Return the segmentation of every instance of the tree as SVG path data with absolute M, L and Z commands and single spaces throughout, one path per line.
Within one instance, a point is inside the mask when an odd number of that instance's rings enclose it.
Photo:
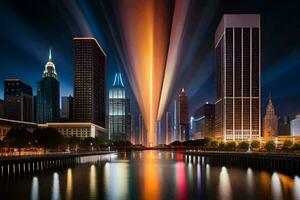
M 175 141 L 171 143 L 170 142 L 170 146 L 182 146 L 182 143 L 179 141 Z
M 257 140 L 253 140 L 251 143 L 251 148 L 256 149 L 258 149 L 260 146 L 260 142 Z
M 53 149 L 61 147 L 65 145 L 66 144 L 65 141 L 64 137 L 55 129 L 53 128 L 46 128 L 42 129 L 36 129 L 35 133 L 34 133 L 39 145 L 49 149 Z
M 249 148 L 249 143 L 244 141 L 243 141 L 239 143 L 238 146 L 239 149 L 244 149 L 244 150 Z
M 293 145 L 292 150 L 296 151 L 300 151 L 300 143 L 297 143 Z
M 68 144 L 72 149 L 80 146 L 81 140 L 79 137 L 71 137 L 67 139 Z
M 11 147 L 19 148 L 26 147 L 30 146 L 32 141 L 32 134 L 25 128 L 11 128 L 8 132 L 5 138 L 4 137 L 4 142 L 6 146 Z
M 267 142 L 264 147 L 268 152 L 273 151 L 274 151 L 276 147 L 275 148 L 275 144 L 274 141 L 271 140 Z
M 222 140 L 219 145 L 219 149 L 222 150 L 224 150 L 226 146 L 224 142 Z
M 236 142 L 232 141 L 233 142 L 227 142 L 225 147 L 227 151 L 228 150 L 233 151 L 236 149 Z
M 219 142 L 216 140 L 212 140 L 210 143 L 210 147 L 214 148 L 218 148 Z
M 285 140 L 282 148 L 285 150 L 288 150 L 292 148 L 293 144 L 291 140 Z

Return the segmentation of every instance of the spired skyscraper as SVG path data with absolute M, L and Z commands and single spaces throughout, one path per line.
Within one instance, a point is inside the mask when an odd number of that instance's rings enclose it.
M 188 104 L 188 98 L 184 89 L 183 87 L 181 91 L 179 94 L 179 104 L 178 108 L 179 116 L 179 140 L 182 141 L 189 140 L 189 121 Z
M 42 80 L 39 81 L 37 87 L 37 105 L 36 103 L 37 111 L 37 122 L 40 123 L 44 123 L 58 121 L 60 116 L 59 110 L 60 92 L 59 83 L 54 63 L 52 61 L 52 55 L 51 50 L 50 48 L 49 53 L 48 62 L 46 63 L 44 71 L 42 75 Z
M 266 111 L 263 122 L 263 135 L 266 142 L 268 138 L 270 138 L 278 136 L 278 118 L 275 113 L 275 109 L 272 102 L 271 98 L 269 98 L 268 103 L 266 109 Z
M 215 131 L 216 137 L 223 138 L 224 141 L 231 140 L 242 140 L 261 138 L 261 123 L 260 119 L 261 107 L 260 108 L 261 94 L 260 74 L 261 63 L 260 16 L 257 14 L 225 14 L 222 18 L 216 31 L 215 36 L 216 66 L 216 77 L 217 81 L 216 86 Z
M 106 55 L 99 44 L 95 38 L 77 37 L 79 38 L 73 38 L 74 58 L 74 96 L 73 107 L 74 105 L 73 114 L 74 120 L 78 122 L 90 122 L 102 127 L 105 128 L 105 81 Z
M 115 76 L 112 89 L 110 89 L 109 94 L 109 139 L 121 141 L 129 141 L 132 139 L 130 138 L 131 132 L 131 122 L 130 107 L 130 103 L 128 98 L 126 98 L 125 90 L 122 78 L 120 73 L 116 73 Z

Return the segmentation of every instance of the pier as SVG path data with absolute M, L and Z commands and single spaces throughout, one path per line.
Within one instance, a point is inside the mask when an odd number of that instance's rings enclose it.
M 300 154 L 271 153 L 265 153 L 257 152 L 253 153 L 239 152 L 215 152 L 211 151 L 209 152 L 205 151 L 201 152 L 190 152 L 184 151 L 183 154 L 191 156 L 191 157 L 186 159 L 194 159 L 194 157 L 202 157 L 203 161 L 210 164 L 217 165 L 235 166 L 245 168 L 251 167 L 252 169 L 261 170 L 275 171 L 282 172 L 293 175 L 300 174 Z
M 23 156 L 1 157 L 0 160 L 0 176 L 3 177 L 13 175 L 21 175 L 26 173 L 35 172 L 59 168 L 75 166 L 76 164 L 85 162 L 84 157 L 91 156 L 98 156 L 111 154 L 116 152 L 112 151 L 98 151 L 96 152 L 72 153 L 64 153 L 43 155 L 31 156 Z

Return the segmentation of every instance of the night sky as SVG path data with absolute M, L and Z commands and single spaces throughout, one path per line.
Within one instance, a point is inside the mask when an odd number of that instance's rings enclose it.
M 100 0 L 96 1 L 51 0 L 47 1 L 31 0 L 26 1 L 8 0 L 1 0 L 0 5 L 0 81 L 0 98 L 3 98 L 3 79 L 8 78 L 20 78 L 25 82 L 31 85 L 36 93 L 36 83 L 40 79 L 48 57 L 48 51 L 51 46 L 53 59 L 57 69 L 61 90 L 61 95 L 73 95 L 72 52 L 72 37 L 77 36 L 91 36 L 96 37 L 108 56 L 107 76 L 107 90 L 112 86 L 114 73 L 121 71 L 123 75 L 127 91 L 132 96 L 132 91 L 125 72 L 127 68 L 126 62 L 121 62 L 127 49 L 118 45 L 122 40 L 121 24 L 118 7 L 119 1 L 115 0 L 104 1 Z M 176 75 L 171 100 L 175 97 L 182 87 L 186 88 L 190 103 L 190 113 L 206 102 L 214 102 L 215 94 L 214 33 L 223 13 L 254 13 L 261 14 L 262 57 L 262 105 L 263 111 L 270 92 L 278 115 L 294 115 L 300 112 L 300 22 L 300 1 L 232 0 L 215 1 L 211 0 L 204 1 L 190 0 L 184 27 L 183 44 L 180 50 L 179 60 L 180 67 Z M 172 14 L 174 7 L 174 1 L 167 1 L 168 11 Z M 129 5 L 131 0 L 126 1 Z

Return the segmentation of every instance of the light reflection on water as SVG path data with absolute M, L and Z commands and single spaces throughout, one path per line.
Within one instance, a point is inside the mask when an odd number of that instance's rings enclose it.
M 257 171 L 250 168 L 246 169 L 241 169 L 233 167 L 222 167 L 211 165 L 202 158 L 173 153 L 152 151 L 125 153 L 121 153 L 107 156 L 101 156 L 85 157 L 80 160 L 82 163 L 71 168 L 56 170 L 54 173 L 46 170 L 31 176 L 18 177 L 0 182 L 0 194 L 7 194 L 7 199 L 51 199 L 55 200 L 60 199 L 121 199 L 152 199 L 220 199 L 224 200 L 235 199 L 240 199 L 244 200 L 251 199 L 300 199 L 300 180 L 299 176 L 290 177 L 276 172 L 272 173 L 264 171 Z M 18 188 L 18 192 L 15 192 L 15 188 Z
M 67 178 L 66 193 L 66 198 L 67 200 L 71 200 L 72 198 L 73 187 L 72 176 L 72 170 L 70 167 L 67 171 Z
M 226 167 L 224 165 L 221 170 L 221 172 L 219 176 L 219 199 L 222 200 L 228 200 L 232 199 L 230 178 Z
M 57 172 L 56 172 L 54 173 L 53 174 L 53 180 L 52 191 L 52 195 L 51 199 L 54 200 L 59 200 L 60 198 L 60 187 L 59 180 L 59 176 Z
M 33 177 L 32 181 L 31 192 L 31 200 L 38 200 L 39 198 L 39 184 L 38 179 L 37 177 Z

